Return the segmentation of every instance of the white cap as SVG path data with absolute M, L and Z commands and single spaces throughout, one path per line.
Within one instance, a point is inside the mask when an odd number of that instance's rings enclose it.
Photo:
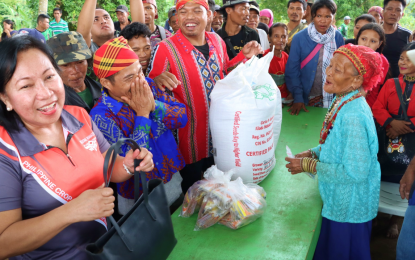
M 345 15 L 344 20 L 350 20 L 352 19 L 348 16 L 346 16 Z

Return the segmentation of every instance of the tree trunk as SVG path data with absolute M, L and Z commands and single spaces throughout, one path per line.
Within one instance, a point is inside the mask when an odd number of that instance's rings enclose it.
M 39 7 L 38 14 L 47 14 L 48 2 L 48 0 L 39 0 Z

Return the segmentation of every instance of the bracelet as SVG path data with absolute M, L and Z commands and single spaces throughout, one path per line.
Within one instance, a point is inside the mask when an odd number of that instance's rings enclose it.
M 318 159 L 317 154 L 311 149 L 307 150 L 310 151 L 311 155 L 313 159 Z
M 130 175 L 134 175 L 134 173 L 131 173 L 125 164 L 123 162 L 123 166 L 126 172 Z
M 314 175 L 318 174 L 317 173 L 316 169 L 316 165 L 318 161 L 318 160 L 306 157 L 302 158 L 300 163 L 302 168 L 303 172 L 308 172 Z

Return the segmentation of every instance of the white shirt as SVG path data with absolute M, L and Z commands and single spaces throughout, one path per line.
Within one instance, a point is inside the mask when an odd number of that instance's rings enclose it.
M 269 49 L 270 47 L 267 33 L 263 30 L 258 28 L 257 29 L 259 36 L 261 44 L 261 46 L 263 50 L 264 51 Z

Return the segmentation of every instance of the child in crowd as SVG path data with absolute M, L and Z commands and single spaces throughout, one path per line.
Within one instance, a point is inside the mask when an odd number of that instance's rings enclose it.
M 382 79 L 373 89 L 368 92 L 364 94 L 366 96 L 366 100 L 371 109 L 374 104 L 376 100 L 380 90 L 381 86 L 385 81 L 389 68 L 389 63 L 385 56 L 382 54 L 384 47 L 386 43 L 385 34 L 382 26 L 376 23 L 369 23 L 363 26 L 362 26 L 357 35 L 356 39 L 357 45 L 362 45 L 368 47 L 377 52 L 381 55 L 382 60 L 382 64 L 381 64 L 384 77 Z
M 274 57 L 271 62 L 269 69 L 269 72 L 273 78 L 280 90 L 283 104 L 288 104 L 293 101 L 292 97 L 287 88 L 284 77 L 286 64 L 289 57 L 287 53 L 283 51 L 286 46 L 288 38 L 288 27 L 283 23 L 275 23 L 269 28 L 268 36 L 270 44 L 270 49 L 266 50 L 264 54 L 265 55 L 272 51 L 274 47 Z

